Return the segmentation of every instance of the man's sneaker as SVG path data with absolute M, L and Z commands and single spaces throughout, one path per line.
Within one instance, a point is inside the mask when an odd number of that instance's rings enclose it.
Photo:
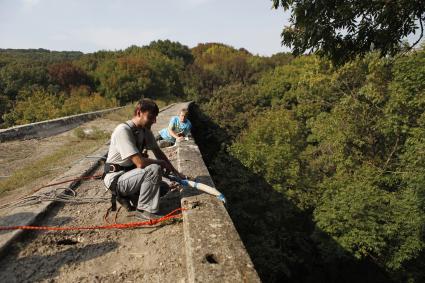
M 147 211 L 145 211 L 137 210 L 135 216 L 137 218 L 144 220 L 153 220 L 158 219 L 162 217 L 163 217 L 163 215 L 155 214 L 156 213 L 151 213 Z

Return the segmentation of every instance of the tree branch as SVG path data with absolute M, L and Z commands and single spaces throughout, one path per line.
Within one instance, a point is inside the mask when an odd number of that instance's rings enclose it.
M 420 36 L 416 42 L 410 47 L 410 49 L 414 49 L 412 48 L 417 45 L 423 37 L 424 31 L 424 29 L 421 17 L 419 17 L 420 26 L 421 28 L 421 32 Z
M 397 149 L 399 141 L 399 136 L 397 136 L 396 142 L 393 148 L 384 165 L 382 170 L 385 171 L 393 155 Z

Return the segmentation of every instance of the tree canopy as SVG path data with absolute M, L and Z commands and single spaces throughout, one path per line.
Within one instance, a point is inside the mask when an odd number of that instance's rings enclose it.
M 423 149 L 424 145 L 424 50 L 420 49 L 402 56 L 381 58 L 379 52 L 370 52 L 339 67 L 315 55 L 304 55 L 273 65 L 268 65 L 256 73 L 248 63 L 247 68 L 253 75 L 247 80 L 226 75 L 224 64 L 217 68 L 223 73 L 217 85 L 207 91 L 202 89 L 199 99 L 203 115 L 194 127 L 201 133 L 196 134 L 217 186 L 225 194 L 232 206 L 230 212 L 262 279 L 266 282 L 418 282 L 425 280 L 420 267 L 424 263 L 425 245 L 423 230 L 425 226 L 424 167 Z M 213 46 L 200 46 L 195 55 L 195 63 L 208 72 L 235 55 L 219 45 L 208 51 Z
M 291 10 L 290 25 L 285 27 L 282 32 L 282 44 L 291 47 L 294 55 L 300 55 L 308 51 L 316 52 L 331 59 L 336 63 L 342 63 L 354 58 L 358 55 L 365 55 L 368 51 L 378 50 L 383 55 L 394 55 L 399 51 L 403 39 L 413 33 L 419 32 L 416 43 L 423 37 L 423 25 L 425 21 L 425 2 L 421 0 L 397 0 L 387 1 L 381 0 L 373 1 L 353 0 L 349 1 L 335 0 L 318 1 L 314 0 L 272 0 L 274 9 L 278 9 L 280 5 L 285 10 Z

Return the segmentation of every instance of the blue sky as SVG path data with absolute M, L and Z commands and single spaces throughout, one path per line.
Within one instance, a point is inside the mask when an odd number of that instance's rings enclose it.
M 239 48 L 243 47 L 254 54 L 269 55 L 290 49 L 281 46 L 280 34 L 283 27 L 288 21 L 289 15 L 281 9 L 277 10 L 271 9 L 272 1 L 266 0 L 139 0 L 0 0 L 0 48 L 43 48 L 53 50 L 78 50 L 86 53 L 101 50 L 114 50 L 123 49 L 131 45 L 145 45 L 154 40 L 169 39 L 192 47 L 204 42 L 220 42 Z

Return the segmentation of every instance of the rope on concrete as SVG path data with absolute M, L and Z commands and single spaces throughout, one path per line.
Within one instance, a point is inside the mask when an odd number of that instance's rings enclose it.
M 175 214 L 182 211 L 187 209 L 183 208 L 178 208 L 162 217 L 157 219 L 153 219 L 146 221 L 138 222 L 134 222 L 119 224 L 100 225 L 94 226 L 71 226 L 67 227 L 51 226 L 0 226 L 0 230 L 37 230 L 60 231 L 65 231 L 86 230 L 99 230 L 118 229 L 122 229 L 135 228 L 143 226 L 149 226 L 157 224 L 171 219 L 180 218 L 182 214 Z

